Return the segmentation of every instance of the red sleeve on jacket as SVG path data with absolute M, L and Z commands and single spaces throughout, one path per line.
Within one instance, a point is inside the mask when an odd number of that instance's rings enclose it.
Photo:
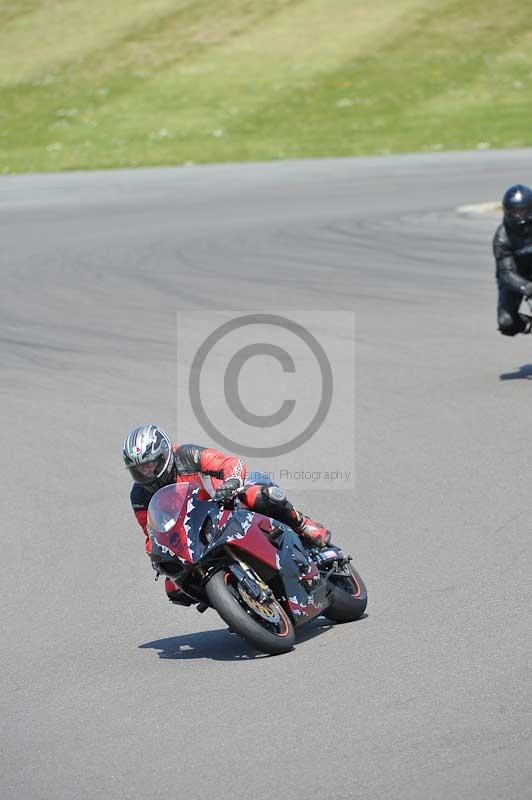
M 135 510 L 135 515 L 137 520 L 139 524 L 142 528 L 146 538 L 145 547 L 147 553 L 151 553 L 151 542 L 148 536 L 147 529 L 147 510 L 143 509 Z
M 201 452 L 200 459 L 200 470 L 205 473 L 222 476 L 223 480 L 233 477 L 239 478 L 243 483 L 247 473 L 247 467 L 243 460 L 234 456 L 228 456 L 214 449 L 206 448 Z

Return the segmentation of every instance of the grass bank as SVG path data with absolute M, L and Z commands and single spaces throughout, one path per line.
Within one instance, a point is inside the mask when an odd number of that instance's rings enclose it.
M 117 0 L 87 4 L 84 0 L 0 0 L 0 173 L 369 154 L 449 149 L 528 146 L 532 144 L 532 10 L 527 2 L 508 7 L 508 0 L 327 0 Z

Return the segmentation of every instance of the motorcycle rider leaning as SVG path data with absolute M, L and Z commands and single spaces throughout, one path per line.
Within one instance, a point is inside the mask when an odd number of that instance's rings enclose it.
M 321 547 L 329 542 L 331 533 L 325 527 L 295 509 L 282 490 L 268 478 L 261 483 L 246 483 L 247 467 L 241 459 L 226 455 L 216 450 L 191 444 L 173 445 L 167 434 L 158 426 L 149 424 L 133 428 L 126 437 L 123 446 L 123 457 L 125 465 L 134 481 L 130 496 L 135 515 L 146 536 L 146 552 L 150 554 L 151 546 L 147 531 L 147 513 L 149 502 L 156 491 L 169 484 L 181 482 L 193 482 L 201 486 L 200 499 L 231 500 L 237 490 L 244 489 L 239 495 L 241 502 L 253 511 L 266 515 L 290 526 L 307 546 Z M 170 601 L 188 603 L 178 588 L 170 579 L 166 577 L 165 588 Z
M 504 212 L 503 221 L 497 228 L 493 241 L 493 248 L 496 264 L 496 277 L 498 285 L 498 328 L 502 335 L 513 336 L 519 333 L 527 334 L 531 332 L 532 318 L 518 312 L 523 297 L 532 297 L 532 190 L 525 185 L 517 184 L 512 186 L 505 192 L 502 203 Z

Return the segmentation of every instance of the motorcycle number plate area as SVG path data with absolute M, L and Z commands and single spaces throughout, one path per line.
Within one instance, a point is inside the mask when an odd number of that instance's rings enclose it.
M 320 565 L 331 563 L 338 559 L 339 555 L 337 551 L 330 549 L 332 550 L 328 550 L 320 551 L 316 559 Z

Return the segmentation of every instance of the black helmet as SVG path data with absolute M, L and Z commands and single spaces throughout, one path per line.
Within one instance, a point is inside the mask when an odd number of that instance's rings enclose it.
M 156 425 L 142 425 L 131 430 L 124 441 L 123 452 L 124 463 L 135 482 L 155 489 L 169 484 L 174 478 L 174 468 L 175 464 L 171 441 L 166 432 Z
M 504 220 L 506 225 L 511 228 L 519 229 L 532 223 L 532 191 L 528 186 L 517 184 L 510 187 L 505 193 L 503 198 Z

